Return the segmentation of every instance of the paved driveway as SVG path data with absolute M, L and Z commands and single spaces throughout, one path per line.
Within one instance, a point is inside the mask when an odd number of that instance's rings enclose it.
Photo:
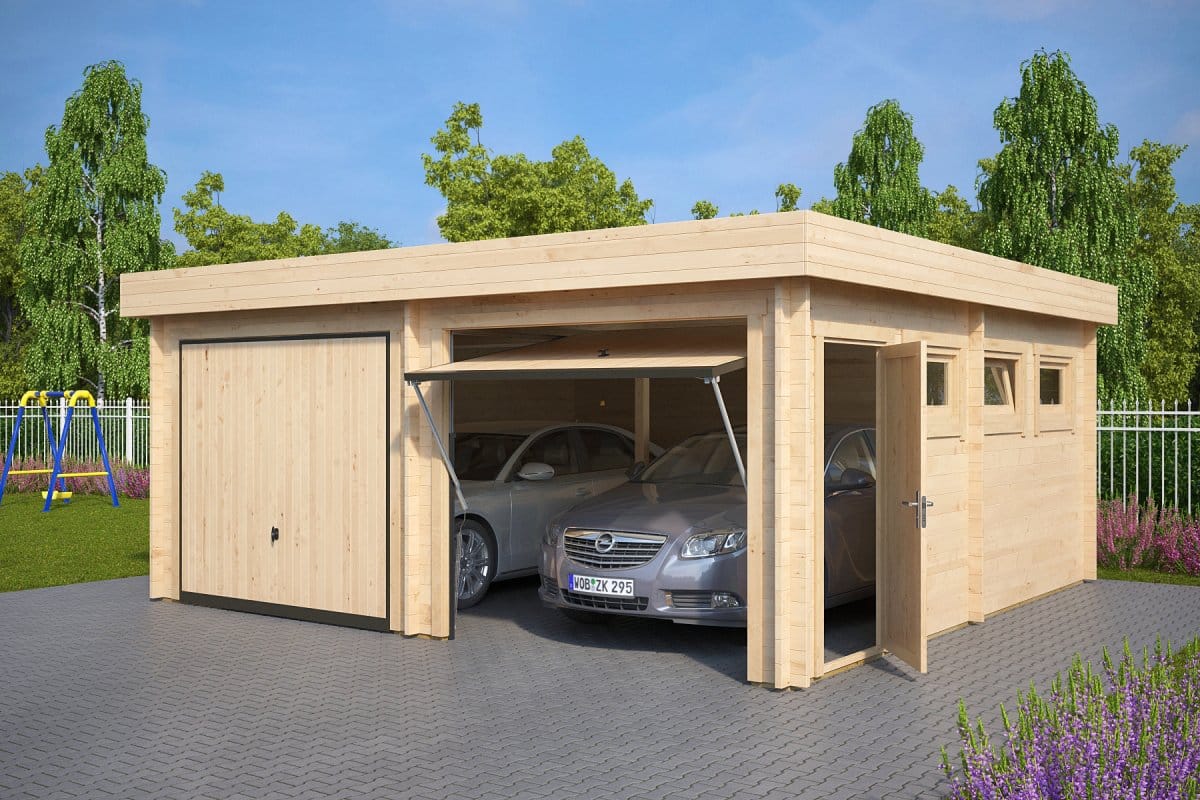
M 746 648 L 736 632 L 638 622 L 580 628 L 537 606 L 531 582 L 502 585 L 473 613 L 463 615 L 456 642 L 426 641 L 146 600 L 145 578 L 0 594 L 0 797 L 69 797 L 610 798 L 937 797 L 939 748 L 954 743 L 955 704 L 960 696 L 987 719 L 1032 679 L 1045 683 L 1077 650 L 1092 658 L 1127 635 L 1140 647 L 1159 634 L 1177 641 L 1200 630 L 1200 589 L 1108 582 L 1086 584 L 930 642 L 931 674 L 921 677 L 885 659 L 794 692 L 774 692 L 741 683 Z

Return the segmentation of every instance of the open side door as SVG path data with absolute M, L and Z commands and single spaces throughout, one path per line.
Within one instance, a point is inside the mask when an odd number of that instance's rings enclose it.
M 925 446 L 926 440 L 926 343 L 920 341 L 882 347 L 877 352 L 877 429 L 878 463 L 877 520 L 877 615 L 880 645 L 922 673 L 927 672 L 926 587 L 926 563 L 925 530 L 928 508 L 933 505 L 922 493 L 926 468 Z

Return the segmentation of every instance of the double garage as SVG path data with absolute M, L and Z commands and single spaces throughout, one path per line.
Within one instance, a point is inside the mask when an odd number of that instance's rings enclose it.
M 455 635 L 454 467 L 444 447 L 459 424 L 532 417 L 618 425 L 633 431 L 639 456 L 700 431 L 745 425 L 747 680 L 775 687 L 802 687 L 825 674 L 887 651 L 924 672 L 928 637 L 1095 576 L 1095 330 L 1116 320 L 1116 288 L 810 212 L 787 213 L 125 275 L 122 279 L 122 313 L 151 320 L 151 596 L 434 638 Z M 837 650 L 826 605 L 827 485 L 825 432 L 843 424 L 874 428 L 875 594 L 865 611 L 866 639 Z

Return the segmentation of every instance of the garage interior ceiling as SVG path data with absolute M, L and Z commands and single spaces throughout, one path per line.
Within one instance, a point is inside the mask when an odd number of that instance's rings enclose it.
M 405 379 L 411 383 L 435 380 L 544 379 L 686 377 L 711 379 L 746 366 L 746 348 L 744 327 L 664 327 L 655 329 L 591 331 L 496 352 L 408 373 Z

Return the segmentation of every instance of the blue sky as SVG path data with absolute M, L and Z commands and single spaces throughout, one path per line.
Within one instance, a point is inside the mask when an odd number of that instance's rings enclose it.
M 527 0 L 320 3 L 186 2 L 0 2 L 0 170 L 18 170 L 44 159 L 43 137 L 91 63 L 115 57 L 144 85 L 144 111 L 150 116 L 150 159 L 167 172 L 163 233 L 174 239 L 170 211 L 205 169 L 225 174 L 225 207 L 264 220 L 285 209 L 300 221 L 330 226 L 346 218 L 380 229 L 406 246 L 439 240 L 435 221 L 442 197 L 424 184 L 420 156 L 457 99 L 483 104 L 484 142 L 498 152 L 520 151 L 544 159 L 553 145 L 578 133 L 616 173 L 655 201 L 656 221 L 686 219 L 694 200 L 708 198 L 728 211 L 774 210 L 773 187 L 788 180 L 803 188 L 802 207 L 832 192 L 832 166 L 843 159 L 869 105 L 893 97 L 912 115 L 926 154 L 921 179 L 934 190 L 952 182 L 973 199 L 977 160 L 1000 146 L 991 121 L 996 104 L 1019 89 L 1019 64 L 1039 48 L 1065 50 L 1098 102 L 1102 120 L 1119 126 L 1123 154 L 1145 138 L 1190 145 L 1176 169 L 1182 200 L 1200 203 L 1200 4 L 1193 2 L 1112 2 L 999 0 L 856 3 L 534 2 Z

